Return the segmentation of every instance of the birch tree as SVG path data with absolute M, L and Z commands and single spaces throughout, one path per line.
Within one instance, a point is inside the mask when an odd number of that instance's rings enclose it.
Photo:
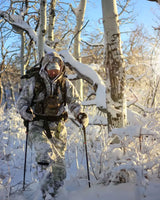
M 105 46 L 104 53 L 104 62 L 106 73 L 107 78 L 106 89 L 106 96 L 107 112 L 109 131 L 113 128 L 117 128 L 125 126 L 127 118 L 126 113 L 125 89 L 125 76 L 124 61 L 122 53 L 121 45 L 121 41 L 118 20 L 118 14 L 117 9 L 116 0 L 102 0 L 103 21 L 104 29 Z
M 4 43 L 2 33 L 1 34 L 2 38 L 1 43 L 1 52 L 2 62 L 0 64 L 0 106 L 2 102 L 3 92 L 3 86 L 1 78 L 2 74 L 3 73 L 5 69 L 4 70 L 5 66 L 4 68 L 5 58 L 7 54 L 7 52 L 4 53 Z
M 73 55 L 77 61 L 81 62 L 80 46 L 81 38 L 81 30 L 83 26 L 84 18 L 86 7 L 87 0 L 81 0 L 79 3 L 78 7 L 77 8 L 73 8 L 71 4 L 71 8 L 73 12 L 76 17 L 76 22 L 75 33 L 74 44 L 74 48 Z M 83 81 L 81 80 L 77 82 L 76 87 L 80 95 L 81 99 L 83 99 Z
M 40 61 L 44 54 L 44 46 L 45 42 L 46 28 L 46 15 L 47 1 L 45 0 L 40 0 L 40 22 L 38 36 L 38 52 L 39 56 L 38 54 L 39 61 Z
M 76 60 L 81 61 L 80 54 L 80 50 L 81 34 L 81 30 L 83 25 L 85 12 L 87 0 L 81 0 L 79 3 L 78 7 L 77 8 L 73 8 L 71 5 L 72 10 L 76 17 L 76 22 L 75 33 L 76 35 L 74 39 L 74 52 L 73 54 L 76 59 Z
M 55 11 L 56 1 L 58 0 L 51 0 L 50 4 L 49 13 L 49 18 L 48 33 L 48 39 L 50 43 L 49 45 L 52 46 L 52 44 L 54 40 L 54 30 L 55 22 L 55 18 L 56 14 L 55 16 Z

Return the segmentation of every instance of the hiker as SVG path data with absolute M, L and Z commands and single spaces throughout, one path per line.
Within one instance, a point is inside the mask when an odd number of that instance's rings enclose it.
M 26 81 L 23 88 L 17 101 L 17 107 L 20 114 L 23 119 L 30 122 L 29 125 L 29 130 L 28 141 L 30 146 L 31 144 L 35 152 L 36 159 L 39 179 L 41 180 L 41 188 L 44 198 L 47 192 L 54 197 L 59 187 L 63 185 L 63 182 L 66 176 L 66 173 L 64 160 L 66 148 L 67 134 L 65 124 L 68 115 L 65 109 L 66 103 L 69 109 L 73 114 L 80 124 L 81 123 L 85 128 L 88 124 L 88 119 L 87 114 L 84 113 L 82 107 L 79 97 L 76 90 L 71 82 L 64 76 L 65 70 L 65 66 L 63 61 L 59 55 L 55 52 L 51 52 L 46 54 L 40 63 L 40 68 L 36 67 L 29 70 L 24 77 Z

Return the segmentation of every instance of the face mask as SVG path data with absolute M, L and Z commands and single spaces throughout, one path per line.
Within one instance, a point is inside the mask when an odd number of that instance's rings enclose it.
M 49 62 L 46 67 L 46 71 L 47 71 L 49 77 L 52 79 L 57 76 L 60 72 L 60 67 L 58 61 L 57 63 L 55 58 L 54 62 Z

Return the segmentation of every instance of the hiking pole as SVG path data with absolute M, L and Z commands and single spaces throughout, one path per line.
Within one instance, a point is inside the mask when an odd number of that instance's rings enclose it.
M 91 187 L 90 180 L 90 174 L 89 170 L 88 157 L 87 145 L 86 134 L 86 129 L 84 125 L 83 124 L 82 130 L 83 128 L 84 138 L 84 143 L 85 147 L 86 159 L 87 171 L 88 181 L 89 189 Z
M 26 135 L 25 148 L 25 153 L 24 166 L 23 180 L 23 190 L 25 190 L 25 183 L 26 169 L 27 153 L 28 138 L 29 126 L 29 121 L 24 121 L 24 124 L 26 128 Z

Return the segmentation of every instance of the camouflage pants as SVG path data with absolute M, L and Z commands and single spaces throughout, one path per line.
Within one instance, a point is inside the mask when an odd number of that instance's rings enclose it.
M 49 122 L 49 125 L 52 137 L 51 139 L 48 139 L 45 133 L 45 131 L 43 127 L 43 121 L 36 121 L 30 124 L 29 135 L 29 144 L 31 145 L 35 152 L 35 157 L 37 164 L 38 171 L 38 175 L 41 185 L 42 191 L 46 191 L 53 196 L 55 195 L 59 187 L 63 185 L 63 181 L 66 177 L 65 162 L 64 158 L 65 154 L 66 146 L 67 134 L 65 125 L 64 121 L 59 122 Z

